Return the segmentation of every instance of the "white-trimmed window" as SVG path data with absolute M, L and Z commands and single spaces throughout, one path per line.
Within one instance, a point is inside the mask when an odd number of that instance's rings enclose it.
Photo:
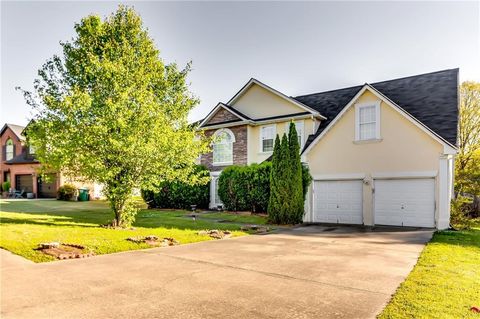
M 267 152 L 273 152 L 275 138 L 276 132 L 276 125 L 271 125 L 267 126 L 262 126 L 260 129 L 260 151 L 264 153 Z
M 356 140 L 358 141 L 375 140 L 380 139 L 380 102 L 356 104 L 355 110 L 356 116 L 356 125 L 355 132 Z
M 7 161 L 12 159 L 14 156 L 14 144 L 12 140 L 12 139 L 9 138 L 6 142 L 5 151 L 5 158 Z
M 302 120 L 300 121 L 296 121 L 294 122 L 298 138 L 298 142 L 300 147 L 300 150 L 302 150 L 304 143 L 304 121 Z M 285 128 L 286 133 L 288 136 L 289 132 L 290 122 L 287 122 Z
M 235 141 L 235 137 L 232 131 L 228 129 L 221 129 L 214 133 L 213 154 L 213 165 L 229 165 L 233 164 L 233 144 Z

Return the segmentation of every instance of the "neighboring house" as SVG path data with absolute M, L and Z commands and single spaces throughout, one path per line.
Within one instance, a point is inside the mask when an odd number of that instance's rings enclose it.
M 1 162 L 0 165 L 2 183 L 6 181 L 11 181 L 11 188 L 24 191 L 24 196 L 28 193 L 33 193 L 37 197 L 41 197 L 45 198 L 56 197 L 56 192 L 60 184 L 57 174 L 50 174 L 50 178 L 45 181 L 42 177 L 37 174 L 40 164 L 34 157 L 34 150 L 28 146 L 25 136 L 23 135 L 24 127 L 12 124 L 5 124 L 0 131 L 0 142 L 2 146 Z
M 201 161 L 211 172 L 211 208 L 221 204 L 218 197 L 216 181 L 222 169 L 232 164 L 243 165 L 261 162 L 271 157 L 275 136 L 284 134 L 293 120 L 298 131 L 302 152 L 302 160 L 309 168 L 314 180 L 307 195 L 304 222 L 311 222 L 429 227 L 443 229 L 449 227 L 450 201 L 453 190 L 453 171 L 458 119 L 458 68 L 386 81 L 295 97 L 290 97 L 252 78 L 228 103 L 220 103 L 200 122 L 199 129 L 204 131 L 206 136 L 216 136 L 212 152 L 201 156 Z
M 0 131 L 1 155 L 0 169 L 1 173 L 1 182 L 10 181 L 12 190 L 25 191 L 23 195 L 25 198 L 27 193 L 33 193 L 35 198 L 55 198 L 59 187 L 65 183 L 71 183 L 79 187 L 88 187 L 91 191 L 91 196 L 96 198 L 100 196 L 98 191 L 99 185 L 94 185 L 90 183 L 84 183 L 69 179 L 59 173 L 52 173 L 42 177 L 39 173 L 39 170 L 41 165 L 39 161 L 35 159 L 35 152 L 33 148 L 28 145 L 24 132 L 25 127 L 12 124 L 5 124 Z

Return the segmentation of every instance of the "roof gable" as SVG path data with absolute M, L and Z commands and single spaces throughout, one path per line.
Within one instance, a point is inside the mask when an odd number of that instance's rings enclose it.
M 9 129 L 13 132 L 16 137 L 21 141 L 25 140 L 25 138 L 22 133 L 25 128 L 25 127 L 18 125 L 5 123 L 0 131 L 0 135 L 3 135 L 6 130 Z
M 315 116 L 323 118 L 323 116 L 316 110 L 276 90 L 257 80 L 252 78 L 243 86 L 241 90 L 234 95 L 227 104 L 232 107 L 253 119 L 293 114 L 301 112 L 308 112 Z
M 227 123 L 236 122 L 248 121 L 251 119 L 240 112 L 229 106 L 220 102 L 204 119 L 200 122 L 199 127 L 210 125 Z
M 371 88 L 381 94 L 387 99 L 437 135 L 452 145 L 456 145 L 458 118 L 458 69 L 452 69 L 370 84 Z M 342 89 L 294 97 L 299 101 L 316 109 L 328 118 L 322 121 L 316 133 L 307 139 L 305 149 L 321 134 L 340 113 L 349 102 L 362 90 L 363 86 L 356 86 Z

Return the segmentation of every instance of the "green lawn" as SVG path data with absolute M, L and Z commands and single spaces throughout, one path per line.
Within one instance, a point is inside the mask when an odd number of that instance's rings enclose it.
M 390 302 L 379 317 L 383 319 L 390 318 L 480 318 L 480 314 L 469 311 L 472 306 L 480 307 L 480 227 L 467 231 L 444 231 L 435 233 L 430 243 L 426 246 L 413 270 L 399 288 Z
M 203 214 L 195 221 L 187 216 L 190 212 L 182 211 L 141 210 L 133 225 L 134 229 L 118 230 L 102 228 L 98 226 L 107 223 L 113 218 L 106 203 L 101 201 L 80 202 L 48 201 L 22 201 L 0 200 L 0 247 L 37 262 L 42 262 L 54 260 L 54 258 L 34 250 L 40 242 L 58 242 L 83 245 L 89 248 L 97 254 L 104 254 L 122 251 L 149 248 L 148 244 L 138 244 L 127 241 L 127 237 L 153 235 L 160 237 L 173 237 L 182 244 L 209 240 L 213 240 L 209 237 L 198 235 L 198 230 L 207 229 L 213 229 L 232 230 L 234 236 L 241 236 L 247 234 L 239 230 L 243 223 L 265 224 L 265 218 L 257 216 L 245 216 L 228 213 L 219 213 Z

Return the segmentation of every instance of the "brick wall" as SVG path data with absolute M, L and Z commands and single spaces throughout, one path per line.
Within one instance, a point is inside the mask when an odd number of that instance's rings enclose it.
M 235 141 L 233 144 L 233 165 L 247 165 L 247 128 L 246 124 L 241 126 L 229 127 L 235 137 Z M 210 171 L 220 171 L 227 166 L 215 166 L 212 164 L 213 160 L 213 153 L 211 152 L 201 156 L 201 164 L 206 166 Z M 210 137 L 218 130 L 214 130 L 209 130 L 205 131 L 205 136 Z

